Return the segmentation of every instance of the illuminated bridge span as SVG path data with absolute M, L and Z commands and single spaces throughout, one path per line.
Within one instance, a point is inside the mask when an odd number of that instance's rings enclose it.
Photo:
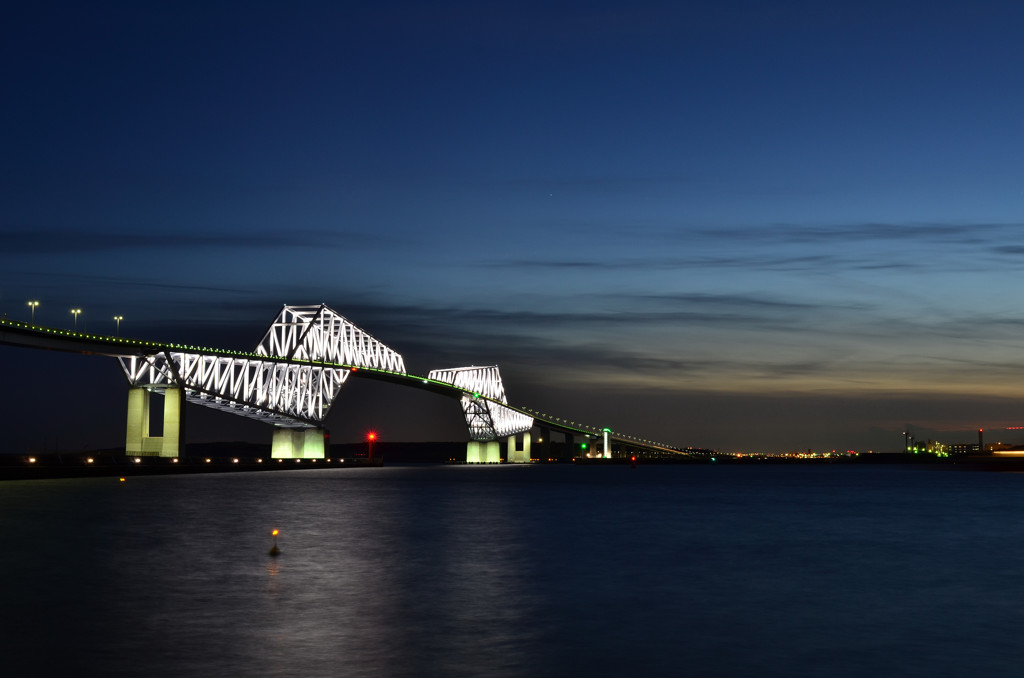
M 423 389 L 458 399 L 468 428 L 467 462 L 499 462 L 501 452 L 499 440 L 507 440 L 507 461 L 529 462 L 532 429 L 539 428 L 546 440 L 552 431 L 562 432 L 571 444 L 574 436 L 601 437 L 604 456 L 610 456 L 613 444 L 620 449 L 685 454 L 681 449 L 572 422 L 508 404 L 498 366 L 434 369 L 425 377 L 408 374 L 401 355 L 326 306 L 284 306 L 260 342 L 252 352 L 179 345 L 81 333 L 0 319 L 0 344 L 111 356 L 118 360 L 129 384 L 126 454 L 177 457 L 183 440 L 183 403 L 188 402 L 273 424 L 273 458 L 324 458 L 324 421 L 343 384 L 352 376 L 371 378 Z M 155 392 L 164 395 L 163 436 L 150 436 L 150 395 Z

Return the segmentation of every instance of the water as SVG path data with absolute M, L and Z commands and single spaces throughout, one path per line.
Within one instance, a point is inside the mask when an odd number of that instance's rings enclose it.
M 1024 618 L 1024 475 L 870 466 L 439 467 L 434 466 L 157 477 L 7 482 L 0 484 L 0 569 L 3 585 L 0 643 L 6 675 L 59 676 L 787 676 L 1016 676 L 1024 660 L 1019 634 Z M 280 528 L 281 557 L 268 558 L 272 528 Z

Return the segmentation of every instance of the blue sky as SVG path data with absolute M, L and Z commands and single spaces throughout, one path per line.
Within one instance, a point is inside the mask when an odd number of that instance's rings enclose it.
M 513 402 L 669 442 L 730 450 L 895 449 L 906 421 L 928 434 L 965 438 L 960 431 L 1018 425 L 1022 313 L 1013 282 L 1024 266 L 1021 67 L 1023 10 L 1016 3 L 906 2 L 384 2 L 372 3 L 37 3 L 5 10 L 0 26 L 4 103 L 0 133 L 0 312 L 27 317 L 26 300 L 39 298 L 38 321 L 68 327 L 74 305 L 91 331 L 111 331 L 119 313 L 124 334 L 243 347 L 254 346 L 281 304 L 327 303 L 404 354 L 413 372 L 461 364 L 500 364 Z M 58 373 L 114 371 L 113 384 L 95 387 L 96 411 L 28 428 L 66 425 L 91 445 L 117 444 L 123 417 L 116 365 L 76 358 Z M 397 440 L 460 435 L 428 402 L 420 422 L 371 412 L 343 399 L 332 414 L 335 439 L 354 436 L 369 416 Z M 8 410 L 26 422 L 49 420 L 10 391 Z M 6 348 L 0 356 L 18 370 L 35 354 Z

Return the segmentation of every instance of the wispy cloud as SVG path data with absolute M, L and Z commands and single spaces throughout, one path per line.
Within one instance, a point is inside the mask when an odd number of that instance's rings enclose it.
M 967 262 L 993 264 L 1017 268 L 1024 264 L 1024 227 L 1018 224 L 872 224 L 723 226 L 713 228 L 701 226 L 618 226 L 602 224 L 606 242 L 615 243 L 603 252 L 584 250 L 576 256 L 493 259 L 478 264 L 485 267 L 530 270 L 546 270 L 583 275 L 596 271 L 620 274 L 661 271 L 714 270 L 728 269 L 767 273 L 914 272 L 941 271 L 951 275 L 967 268 Z
M 995 224 L 987 223 L 965 224 L 911 224 L 889 223 L 864 223 L 858 224 L 815 225 L 779 224 L 742 227 L 696 228 L 688 234 L 711 240 L 726 238 L 738 242 L 755 242 L 788 244 L 811 243 L 821 243 L 825 244 L 904 241 L 920 244 L 931 242 L 962 244 L 987 243 L 1000 236 L 1012 236 L 1019 233 L 1020 224 Z
M 253 294 L 254 290 L 248 288 L 205 285 L 197 283 L 182 283 L 163 281 L 137 276 L 94 275 L 78 273 L 56 273 L 47 273 L 44 277 L 49 280 L 55 279 L 62 279 L 68 284 L 110 286 L 121 288 L 143 288 L 174 291 L 191 291 L 217 293 L 246 294 Z M 30 270 L 11 270 L 9 274 L 24 279 L 31 279 L 41 275 Z
M 134 232 L 108 231 L 94 231 L 65 228 L 48 229 L 7 229 L 0 231 L 0 256 L 45 253 L 49 255 L 60 253 L 88 253 L 129 250 L 189 250 L 210 248 L 244 250 L 258 249 L 337 248 L 381 246 L 388 242 L 387 237 L 363 232 L 295 229 L 282 233 L 272 233 L 234 229 L 199 232 L 181 231 Z

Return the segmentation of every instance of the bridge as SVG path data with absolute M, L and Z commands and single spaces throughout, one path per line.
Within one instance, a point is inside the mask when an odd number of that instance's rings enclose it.
M 576 438 L 601 440 L 601 455 L 611 458 L 612 452 L 685 455 L 685 450 L 600 427 L 589 426 L 508 403 L 498 366 L 469 366 L 431 370 L 425 377 L 408 373 L 401 355 L 324 304 L 311 306 L 284 306 L 253 351 L 239 351 L 98 335 L 0 319 L 0 344 L 115 357 L 128 381 L 126 455 L 177 457 L 184 441 L 184 403 L 190 403 L 262 421 L 273 426 L 272 451 L 273 458 L 324 458 L 325 418 L 342 386 L 352 379 L 375 379 L 436 393 L 458 400 L 468 430 L 467 463 L 499 463 L 502 440 L 507 447 L 506 460 L 513 463 L 530 462 L 533 429 L 539 430 L 541 440 L 550 441 L 551 433 L 562 433 L 571 445 Z M 150 397 L 154 392 L 163 395 L 163 435 L 150 435 Z

